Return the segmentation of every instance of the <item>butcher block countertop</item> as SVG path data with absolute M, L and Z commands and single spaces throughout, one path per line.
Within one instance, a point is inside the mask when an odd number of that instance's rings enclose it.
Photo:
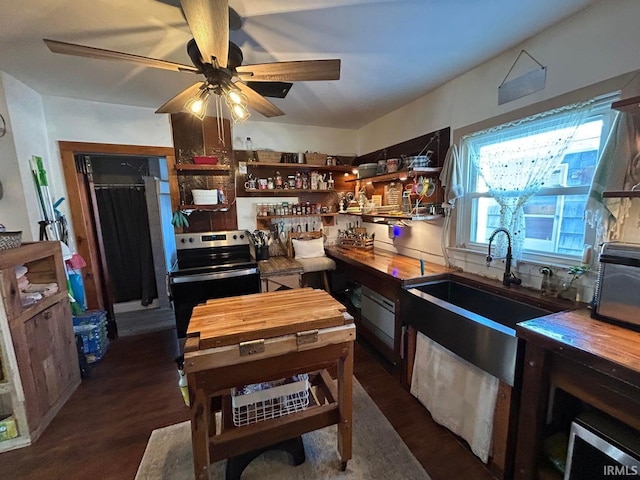
M 406 256 L 376 249 L 372 251 L 364 251 L 333 246 L 325 249 L 327 256 L 339 260 L 367 271 L 377 276 L 382 276 L 389 280 L 398 282 L 403 286 L 421 283 L 434 277 L 452 272 L 451 268 L 424 261 L 424 274 L 421 273 L 420 260 Z
M 196 347 L 194 340 L 199 339 L 197 348 L 202 349 L 233 345 L 242 342 L 279 336 L 305 331 L 344 325 L 347 321 L 342 313 L 347 310 L 342 304 L 335 300 L 326 291 L 304 288 L 215 299 L 209 300 L 205 303 L 194 307 L 187 333 L 187 344 Z
M 520 337 L 588 365 L 593 365 L 602 372 L 622 379 L 629 383 L 640 386 L 640 332 L 638 332 L 591 318 L 589 309 L 581 309 L 572 311 L 565 311 L 520 323 L 516 326 L 517 334 Z

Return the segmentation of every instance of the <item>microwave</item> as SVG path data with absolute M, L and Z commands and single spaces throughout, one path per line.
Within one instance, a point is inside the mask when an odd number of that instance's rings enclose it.
M 596 410 L 580 414 L 571 424 L 567 457 L 564 475 L 564 480 L 640 479 L 640 432 Z
M 602 246 L 599 258 L 600 263 L 595 295 L 595 303 L 592 309 L 592 317 L 605 321 L 617 324 L 640 331 L 640 244 L 613 242 L 606 242 Z

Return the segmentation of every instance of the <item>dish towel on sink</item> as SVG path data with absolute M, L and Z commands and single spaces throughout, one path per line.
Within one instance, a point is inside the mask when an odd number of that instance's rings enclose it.
M 411 392 L 430 412 L 434 420 L 466 440 L 475 454 L 486 464 L 490 453 L 494 413 L 499 383 L 498 379 L 459 357 L 421 333 L 418 333 L 414 366 L 412 375 Z

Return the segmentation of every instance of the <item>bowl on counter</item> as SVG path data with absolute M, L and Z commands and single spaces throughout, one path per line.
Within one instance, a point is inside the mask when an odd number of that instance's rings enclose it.
M 360 179 L 372 177 L 376 175 L 378 166 L 377 163 L 366 163 L 358 166 L 358 178 Z

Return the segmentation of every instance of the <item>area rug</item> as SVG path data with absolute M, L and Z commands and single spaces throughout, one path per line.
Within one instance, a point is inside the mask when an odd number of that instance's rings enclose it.
M 431 479 L 378 408 L 358 382 L 354 379 L 353 402 L 353 454 L 345 472 L 340 471 L 340 459 L 337 449 L 337 429 L 335 425 L 303 435 L 306 457 L 306 461 L 300 466 L 290 466 L 288 454 L 277 451 L 266 452 L 254 460 L 243 472 L 242 480 L 303 480 L 323 479 L 351 480 L 360 479 L 372 480 L 405 479 L 410 480 Z M 190 422 L 182 422 L 152 432 L 136 476 L 135 480 L 190 480 L 194 478 L 190 431 Z M 213 464 L 212 479 L 225 479 L 226 460 Z

